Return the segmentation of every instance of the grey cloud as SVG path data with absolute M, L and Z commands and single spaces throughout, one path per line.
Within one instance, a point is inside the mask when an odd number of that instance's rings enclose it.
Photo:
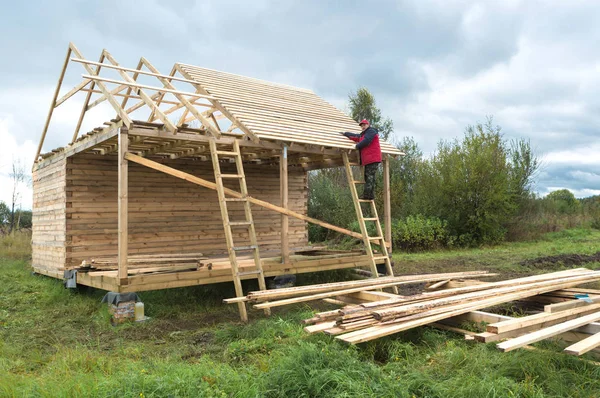
M 598 2 L 462 1 L 332 1 L 285 2 L 272 0 L 242 1 L 124 1 L 112 0 L 98 3 L 78 1 L 13 3 L 0 28 L 0 34 L 14 39 L 0 41 L 0 52 L 16 57 L 0 65 L 0 118 L 12 116 L 15 121 L 14 133 L 21 140 L 38 139 L 69 40 L 75 42 L 87 58 L 96 59 L 104 46 L 125 66 L 135 66 L 140 56 L 145 56 L 165 73 L 178 61 L 309 88 L 336 104 L 359 86 L 365 86 L 373 92 L 385 115 L 394 119 L 397 138 L 403 135 L 415 136 L 425 152 L 434 151 L 437 140 L 461 137 L 466 125 L 485 120 L 485 115 L 493 115 L 508 138 L 528 138 L 540 154 L 572 147 L 590 145 L 598 136 L 600 102 L 597 98 L 600 79 L 595 67 L 600 61 L 597 45 L 600 40 L 600 28 L 597 24 L 600 8 Z M 590 169 L 549 165 L 538 183 L 540 191 L 558 182 L 582 189 L 592 189 L 594 182 L 583 177 Z M 56 124 L 46 149 L 65 144 L 72 131 L 70 126 Z M 433 95 L 452 89 L 454 82 L 460 87 L 475 86 L 463 91 L 458 90 L 449 102 L 461 105 L 452 107 L 433 99 Z M 72 65 L 65 81 L 66 89 L 79 82 L 82 69 Z M 507 81 L 485 75 L 495 69 L 508 71 Z M 113 111 L 99 109 L 98 118 Z M 23 95 L 6 95 L 23 88 Z

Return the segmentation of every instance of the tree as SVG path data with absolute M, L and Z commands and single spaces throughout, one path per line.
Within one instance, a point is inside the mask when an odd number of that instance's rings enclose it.
M 391 197 L 392 216 L 396 218 L 404 218 L 413 213 L 413 202 L 419 169 L 423 160 L 423 153 L 416 142 L 413 137 L 404 137 L 400 143 L 395 146 L 406 155 L 396 158 L 390 158 L 390 178 L 391 190 L 394 194 Z
M 349 93 L 349 100 L 350 116 L 357 122 L 364 119 L 369 120 L 370 124 L 378 130 L 382 139 L 387 140 L 393 131 L 393 121 L 389 118 L 382 119 L 381 110 L 376 105 L 374 96 L 366 88 L 361 87 L 354 93 Z
M 467 244 L 493 243 L 502 240 L 505 235 L 507 222 L 516 214 L 523 196 L 532 195 L 529 191 L 537 161 L 526 142 L 511 146 L 502 137 L 500 127 L 493 125 L 491 118 L 485 123 L 467 127 L 463 140 L 445 141 L 440 142 L 436 153 L 430 160 L 424 161 L 418 172 L 415 197 L 415 205 L 417 213 L 446 220 L 451 234 L 458 238 L 458 243 Z
M 9 226 L 11 217 L 11 214 L 9 206 L 4 202 L 0 200 L 0 231 L 5 231 L 5 229 Z
M 10 218 L 8 228 L 9 235 L 14 229 L 19 229 L 20 212 L 21 212 L 20 206 L 22 185 L 29 180 L 27 173 L 26 175 L 25 167 L 20 160 L 13 160 L 12 169 L 9 175 L 13 183 L 12 191 L 10 209 Z
M 573 214 L 577 212 L 581 207 L 580 203 L 575 197 L 573 193 L 567 189 L 561 189 L 552 192 L 547 195 L 546 199 L 554 202 L 559 213 L 564 214 Z

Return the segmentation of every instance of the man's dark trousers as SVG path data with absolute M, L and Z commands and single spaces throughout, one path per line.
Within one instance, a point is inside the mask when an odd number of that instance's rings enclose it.
M 374 195 L 376 183 L 376 174 L 380 163 L 372 163 L 364 166 L 364 174 L 365 182 L 363 194 L 363 199 L 369 199 L 374 200 Z

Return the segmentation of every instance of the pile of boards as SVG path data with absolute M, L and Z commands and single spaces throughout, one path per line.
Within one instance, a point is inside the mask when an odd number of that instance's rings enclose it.
M 132 275 L 139 274 L 154 273 L 171 272 L 191 270 L 197 270 L 203 266 L 202 262 L 208 258 L 199 253 L 188 253 L 184 254 L 168 254 L 146 255 L 132 255 L 128 256 L 128 274 Z M 79 271 L 112 271 L 118 269 L 118 261 L 116 257 L 99 257 L 92 259 L 83 261 L 79 266 L 75 268 Z
M 580 355 L 600 345 L 600 323 L 596 329 L 595 321 L 600 320 L 600 295 L 584 295 L 582 299 L 576 299 L 584 292 L 594 290 L 576 289 L 575 286 L 600 280 L 600 272 L 580 268 L 576 269 L 495 282 L 479 282 L 448 289 L 422 292 L 418 294 L 403 296 L 374 291 L 385 287 L 426 282 L 441 286 L 450 279 L 480 278 L 493 275 L 479 271 L 449 274 L 414 275 L 325 284 L 267 291 L 250 292 L 246 297 L 224 300 L 229 303 L 244 301 L 255 303 L 254 308 L 268 308 L 295 303 L 321 299 L 339 299 L 350 298 L 361 292 L 372 292 L 377 300 L 345 305 L 339 309 L 319 313 L 304 322 L 309 325 L 304 329 L 310 333 L 323 332 L 347 343 L 357 344 L 425 325 L 438 326 L 447 321 L 488 308 L 515 301 L 540 298 L 556 303 L 547 305 L 541 313 L 518 318 L 500 317 L 488 325 L 485 333 L 470 333 L 476 340 L 485 342 L 506 340 L 497 346 L 503 351 L 509 351 L 548 338 L 570 333 L 571 341 L 582 340 L 565 350 L 571 354 Z M 571 332 L 587 328 L 587 333 Z

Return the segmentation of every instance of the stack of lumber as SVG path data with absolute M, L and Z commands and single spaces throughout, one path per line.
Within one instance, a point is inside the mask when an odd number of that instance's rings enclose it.
M 167 254 L 145 255 L 138 255 L 128 256 L 128 266 L 129 274 L 151 273 L 158 272 L 169 272 L 191 270 L 197 270 L 203 266 L 202 261 L 206 259 L 201 253 L 188 253 L 184 254 Z M 80 271 L 112 271 L 118 269 L 118 261 L 116 257 L 100 257 L 89 260 L 85 260 L 76 268 Z
M 566 295 L 570 293 L 570 297 L 578 296 L 583 298 L 569 300 L 554 304 L 546 305 L 543 312 L 538 313 L 528 316 L 503 320 L 498 322 L 488 324 L 485 332 L 474 335 L 475 340 L 482 342 L 493 342 L 505 340 L 497 346 L 501 351 L 506 352 L 543 340 L 556 337 L 569 342 L 574 343 L 563 350 L 567 353 L 573 355 L 581 355 L 600 346 L 600 324 L 595 322 L 600 320 L 600 291 L 587 289 L 563 289 L 561 294 Z
M 411 275 L 395 277 L 385 277 L 373 279 L 344 282 L 329 283 L 281 289 L 250 292 L 247 296 L 228 299 L 223 300 L 227 304 L 242 302 L 260 303 L 253 306 L 260 309 L 280 306 L 309 301 L 324 299 L 363 291 L 376 290 L 399 285 L 441 281 L 450 278 L 485 277 L 495 276 L 485 271 L 473 271 L 469 272 L 465 272 L 434 274 Z
M 558 290 L 572 288 L 581 284 L 600 280 L 600 272 L 592 271 L 583 268 L 497 282 L 492 282 L 439 291 L 427 292 L 416 295 L 392 298 L 386 300 L 343 307 L 341 309 L 318 314 L 305 322 L 315 325 L 305 328 L 309 332 L 323 331 L 343 341 L 354 344 L 365 342 L 420 326 L 430 324 L 473 311 Z M 599 314 L 597 318 L 584 316 L 580 321 L 589 323 L 600 318 Z M 272 307 L 275 302 L 267 304 Z M 575 316 L 586 312 L 582 311 Z

